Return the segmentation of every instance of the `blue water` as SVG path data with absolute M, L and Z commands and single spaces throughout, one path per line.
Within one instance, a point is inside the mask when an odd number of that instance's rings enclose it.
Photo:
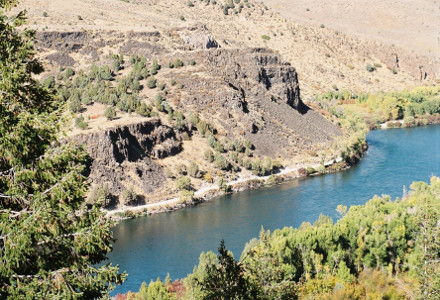
M 272 230 L 288 226 L 297 227 L 304 221 L 314 222 L 321 213 L 333 217 L 337 216 L 335 209 L 339 203 L 347 206 L 363 204 L 375 195 L 387 194 L 396 197 L 401 197 L 405 185 L 407 191 L 412 181 L 428 181 L 432 175 L 440 176 L 440 126 L 429 126 L 409 129 L 394 129 L 373 131 L 368 136 L 369 150 L 359 164 L 347 171 L 323 176 L 294 180 L 278 186 L 248 191 L 226 196 L 197 206 L 174 212 L 123 221 L 114 228 L 115 246 L 108 259 L 114 264 L 119 264 L 120 269 L 129 272 L 128 280 L 113 293 L 124 293 L 129 290 L 137 291 L 143 281 L 147 282 L 158 277 L 164 278 L 168 272 L 173 279 L 185 277 L 197 263 L 201 251 L 216 250 L 221 239 L 225 240 L 226 246 L 238 259 L 246 242 L 257 236 L 262 227 Z

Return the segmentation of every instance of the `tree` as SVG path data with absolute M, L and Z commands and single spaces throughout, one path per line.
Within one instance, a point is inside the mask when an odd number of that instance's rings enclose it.
M 411 185 L 411 189 L 415 191 L 418 195 L 417 200 L 418 207 L 417 216 L 418 227 L 417 237 L 418 241 L 415 253 L 417 256 L 416 273 L 418 278 L 419 284 L 418 298 L 423 299 L 439 299 L 440 295 L 440 214 L 438 209 L 438 205 L 434 205 L 436 196 L 440 195 L 440 178 L 433 177 L 431 180 L 431 188 L 428 184 L 421 182 L 416 182 Z
M 5 10 L 16 4 L 16 0 L 0 0 L 0 93 L 0 175 L 0 267 L 0 298 L 18 299 L 23 298 L 61 298 L 65 299 L 94 298 L 107 294 L 114 284 L 121 283 L 126 275 L 119 274 L 117 268 L 110 265 L 95 267 L 111 249 L 111 222 L 105 219 L 99 205 L 86 206 L 84 199 L 87 187 L 86 179 L 83 175 L 86 154 L 81 150 L 69 144 L 62 146 L 50 147 L 57 144 L 56 135 L 60 119 L 62 103 L 48 90 L 33 78 L 33 74 L 41 73 L 42 69 L 40 62 L 36 59 L 34 50 L 35 32 L 25 29 L 18 31 L 17 27 L 25 23 L 25 13 L 21 12 L 11 18 L 5 16 Z
M 245 276 L 244 271 L 240 263 L 235 260 L 231 252 L 226 249 L 225 246 L 224 240 L 222 240 L 218 249 L 218 254 L 217 256 L 218 264 L 206 264 L 206 275 L 202 280 L 198 280 L 197 282 L 204 294 L 202 299 L 254 299 L 251 285 Z

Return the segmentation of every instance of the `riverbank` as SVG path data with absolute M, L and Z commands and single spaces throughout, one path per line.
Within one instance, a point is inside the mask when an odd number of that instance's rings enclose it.
M 106 216 L 118 221 L 126 219 L 155 214 L 169 212 L 195 205 L 212 200 L 217 197 L 230 193 L 235 193 L 250 189 L 254 189 L 269 185 L 279 184 L 283 182 L 297 178 L 320 175 L 345 170 L 354 164 L 344 162 L 342 157 L 337 157 L 322 164 L 304 165 L 284 168 L 277 173 L 267 176 L 261 176 L 253 175 L 242 177 L 227 183 L 228 191 L 221 190 L 217 184 L 212 184 L 201 188 L 195 191 L 192 201 L 183 201 L 181 197 L 177 197 L 153 203 L 131 207 L 127 207 L 106 211 Z M 364 149 L 360 155 L 363 155 L 367 148 L 362 148 Z

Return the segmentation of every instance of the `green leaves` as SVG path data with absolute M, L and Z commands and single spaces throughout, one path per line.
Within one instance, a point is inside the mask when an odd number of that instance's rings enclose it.
M 83 150 L 63 142 L 61 146 L 56 136 L 63 107 L 48 88 L 34 80 L 32 75 L 41 71 L 41 64 L 35 59 L 34 40 L 34 32 L 26 29 L 18 31 L 15 26 L 25 20 L 25 15 L 21 13 L 10 22 L 4 15 L 0 15 L 0 90 L 0 258 L 0 294 L 2 298 L 19 299 L 29 298 L 60 299 L 97 298 L 107 293 L 114 284 L 121 284 L 126 274 L 119 274 L 118 269 L 110 265 L 99 267 L 91 267 L 102 261 L 111 249 L 110 243 L 112 238 L 110 221 L 105 219 L 99 205 L 84 205 L 84 199 L 87 188 L 86 178 L 82 175 L 87 157 Z M 2 8 L 9 8 L 16 1 L 0 1 Z

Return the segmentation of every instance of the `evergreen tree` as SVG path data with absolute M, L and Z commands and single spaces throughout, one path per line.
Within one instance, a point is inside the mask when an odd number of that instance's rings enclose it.
M 235 260 L 231 252 L 226 249 L 225 246 L 224 240 L 222 240 L 218 249 L 219 254 L 217 256 L 218 264 L 206 264 L 206 276 L 202 281 L 198 281 L 198 284 L 204 293 L 203 299 L 252 299 L 256 297 L 253 294 L 253 290 L 248 280 L 244 274 L 244 270 L 239 262 Z
M 104 218 L 99 205 L 85 206 L 84 199 L 87 186 L 83 172 L 86 156 L 84 152 L 70 145 L 59 146 L 56 138 L 62 105 L 47 88 L 37 82 L 31 75 L 42 72 L 41 63 L 35 58 L 34 41 L 35 32 L 27 29 L 18 30 L 17 26 L 23 25 L 26 17 L 24 11 L 10 18 L 4 14 L 10 7 L 16 4 L 17 0 L 0 0 L 0 184 L 0 297 L 13 299 L 34 298 L 55 299 L 89 299 L 99 297 L 106 294 L 113 284 L 121 283 L 125 275 L 119 274 L 117 268 L 110 265 L 99 267 L 93 266 L 105 259 L 105 254 L 111 250 L 110 242 L 112 238 L 109 221 Z

